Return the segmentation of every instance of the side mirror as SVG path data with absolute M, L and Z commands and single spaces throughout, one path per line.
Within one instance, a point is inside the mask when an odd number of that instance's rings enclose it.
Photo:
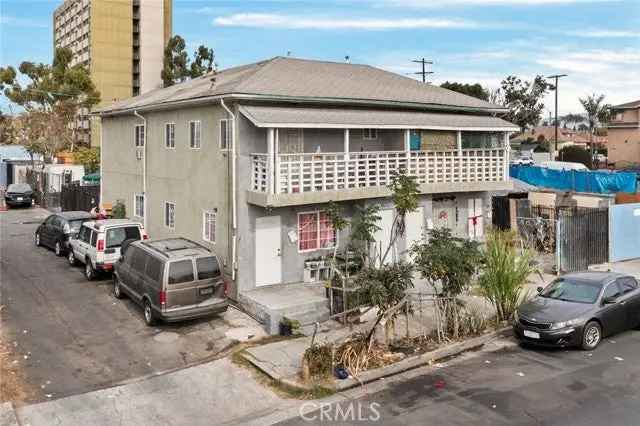
M 617 298 L 613 296 L 611 296 L 603 299 L 603 305 L 609 305 L 617 303 Z
M 538 287 L 537 288 L 537 292 L 540 293 L 544 290 L 544 288 L 540 286 Z

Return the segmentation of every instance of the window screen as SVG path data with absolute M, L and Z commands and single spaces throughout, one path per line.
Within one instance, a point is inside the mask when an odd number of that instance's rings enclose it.
M 193 264 L 191 260 L 183 260 L 181 261 L 177 261 L 170 264 L 169 271 L 168 284 L 176 284 L 194 281 Z
M 220 269 L 218 261 L 215 257 L 211 256 L 212 257 L 198 258 L 196 261 L 196 265 L 198 277 L 198 280 L 201 280 L 213 278 L 220 276 Z

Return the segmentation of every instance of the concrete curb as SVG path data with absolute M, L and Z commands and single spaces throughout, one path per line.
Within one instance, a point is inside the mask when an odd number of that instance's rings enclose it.
M 16 414 L 15 408 L 11 402 L 5 402 L 0 405 L 0 424 L 7 426 L 19 426 Z
M 511 327 L 505 327 L 498 330 L 467 340 L 449 345 L 426 353 L 406 358 L 396 363 L 368 371 L 362 372 L 358 378 L 351 378 L 343 380 L 334 380 L 332 385 L 302 383 L 287 377 L 283 377 L 264 363 L 257 360 L 247 352 L 242 352 L 241 356 L 259 370 L 277 382 L 302 391 L 312 391 L 315 386 L 321 386 L 339 392 L 383 378 L 395 375 L 430 364 L 439 360 L 457 355 L 467 351 L 481 347 L 490 341 L 502 336 L 511 330 Z

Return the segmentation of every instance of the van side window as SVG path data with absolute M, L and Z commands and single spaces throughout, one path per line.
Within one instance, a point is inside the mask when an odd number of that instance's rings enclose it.
M 88 228 L 84 226 L 82 226 L 79 232 L 78 239 L 79 240 L 84 242 L 88 242 Z
M 91 236 L 90 245 L 93 247 L 95 247 L 97 242 L 97 233 L 95 230 L 91 232 Z
M 163 267 L 163 262 L 160 260 L 152 256 L 150 256 L 147 261 L 146 270 L 146 274 L 150 280 L 155 281 L 153 282 L 159 283 L 161 280 L 162 271 Z
M 168 284 L 176 284 L 194 281 L 193 264 L 191 260 L 180 260 L 182 261 L 171 262 L 169 269 Z
M 197 270 L 198 280 L 208 279 L 220 276 L 220 269 L 218 261 L 215 257 L 211 256 L 212 257 L 208 257 L 200 258 L 196 259 L 196 266 Z
M 138 250 L 137 248 L 129 246 L 124 255 L 124 261 L 126 264 L 131 266 L 132 264 L 133 259 L 134 255 Z
M 146 260 L 148 256 L 143 250 L 136 249 L 133 255 L 132 266 L 131 266 L 133 270 L 140 273 L 144 273 Z

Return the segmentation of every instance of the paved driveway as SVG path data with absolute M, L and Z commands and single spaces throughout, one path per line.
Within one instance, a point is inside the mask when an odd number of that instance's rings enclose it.
M 84 279 L 81 268 L 71 268 L 64 259 L 56 257 L 50 250 L 33 246 L 33 233 L 38 223 L 49 213 L 39 209 L 25 209 L 0 213 L 0 271 L 3 338 L 13 350 L 11 361 L 21 366 L 28 389 L 27 402 L 54 399 L 180 368 L 214 358 L 235 343 L 237 339 L 262 336 L 261 327 L 247 316 L 231 308 L 224 316 L 171 325 L 161 325 L 150 329 L 144 324 L 141 310 L 129 300 L 120 301 L 113 297 L 110 277 L 105 277 L 94 282 L 88 282 Z

